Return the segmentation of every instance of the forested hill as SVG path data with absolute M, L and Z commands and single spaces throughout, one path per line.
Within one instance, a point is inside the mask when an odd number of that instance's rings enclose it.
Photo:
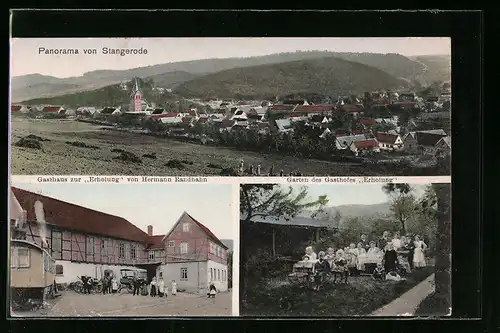
M 411 80 L 422 73 L 425 67 L 422 63 L 397 54 L 355 53 L 340 53 L 325 51 L 299 51 L 288 53 L 283 53 L 243 58 L 207 59 L 168 63 L 122 70 L 95 70 L 78 77 L 62 78 L 37 74 L 32 74 L 15 77 L 11 79 L 11 89 L 12 101 L 17 102 L 23 100 L 61 95 L 80 91 L 96 89 L 136 77 L 146 78 L 151 77 L 155 78 L 160 75 L 176 72 L 172 80 L 167 76 L 166 82 L 162 79 L 157 81 L 168 87 L 198 76 L 236 68 L 274 64 L 302 60 L 315 59 L 327 57 L 335 57 L 375 67 L 393 76 Z
M 302 92 L 310 92 L 334 96 L 340 94 L 360 93 L 380 89 L 396 89 L 405 85 L 405 82 L 379 69 L 359 63 L 333 57 L 322 58 L 288 62 L 284 63 L 238 68 L 207 75 L 186 82 L 178 86 L 174 91 L 180 95 L 185 96 L 208 97 L 215 96 L 223 98 L 264 98 L 271 96 Z

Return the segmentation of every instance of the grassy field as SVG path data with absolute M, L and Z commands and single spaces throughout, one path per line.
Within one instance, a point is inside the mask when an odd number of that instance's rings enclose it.
M 370 276 L 350 277 L 348 284 L 328 284 L 319 292 L 304 288 L 300 285 L 285 284 L 270 286 L 263 283 L 255 288 L 249 288 L 247 300 L 242 300 L 242 307 L 239 315 L 250 316 L 292 316 L 296 317 L 311 316 L 366 316 L 397 298 L 433 273 L 433 266 L 415 271 L 407 277 L 406 281 L 395 282 L 387 281 L 374 281 Z
M 375 171 L 367 168 L 363 165 L 315 160 L 308 160 L 300 158 L 234 150 L 229 148 L 200 145 L 176 141 L 171 139 L 154 137 L 122 132 L 104 131 L 94 125 L 68 120 L 31 119 L 13 116 L 11 124 L 11 173 L 21 175 L 66 175 L 71 174 L 92 175 L 138 175 L 161 176 L 219 176 L 222 168 L 237 168 L 240 159 L 244 159 L 245 165 L 261 165 L 262 173 L 267 173 L 272 164 L 276 173 L 283 169 L 286 175 L 291 172 L 299 172 L 305 175 L 330 176 L 349 176 L 378 175 Z M 14 144 L 27 135 L 36 135 L 43 139 L 41 149 L 18 147 Z M 135 154 L 142 159 L 142 163 L 131 163 L 113 159 L 118 155 L 111 149 L 122 149 Z M 182 170 L 164 165 L 172 159 L 184 161 Z M 97 146 L 97 149 L 73 146 L 67 142 L 79 141 L 91 146 Z M 142 154 L 156 153 L 156 159 L 143 158 Z

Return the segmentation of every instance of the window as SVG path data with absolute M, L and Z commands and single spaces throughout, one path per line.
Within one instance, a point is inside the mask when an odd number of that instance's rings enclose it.
M 215 250 L 214 252 L 214 244 L 210 242 L 210 253 L 213 254 L 214 254 Z
M 124 243 L 120 243 L 119 246 L 119 258 L 125 258 L 125 245 Z
M 130 253 L 131 260 L 132 259 L 136 259 L 136 246 L 135 244 L 131 244 Z
M 101 241 L 101 256 L 106 256 L 107 254 L 107 240 L 103 239 Z
M 65 274 L 63 272 L 63 265 L 56 265 L 56 275 L 61 275 Z
M 90 236 L 87 236 L 87 242 L 86 251 L 88 255 L 94 255 L 95 251 L 94 246 L 94 237 Z
M 183 223 L 183 232 L 189 232 L 189 223 Z
M 155 260 L 155 251 L 149 251 L 149 260 Z
M 188 280 L 187 269 L 188 268 L 181 268 L 180 275 L 180 280 L 184 281 Z
M 187 254 L 188 252 L 188 243 L 181 243 L 180 246 L 180 254 Z
M 175 241 L 169 241 L 168 243 L 168 247 L 175 247 Z
M 210 281 L 213 281 L 213 268 L 210 268 Z
M 54 259 L 62 259 L 62 236 L 61 232 L 57 231 L 52 231 L 51 248 L 52 246 L 51 253 Z
M 16 268 L 29 268 L 30 266 L 30 250 L 27 248 L 11 248 L 11 267 Z
M 217 271 L 218 272 L 217 276 L 217 280 L 219 280 L 219 282 L 221 277 L 220 270 L 219 268 Z

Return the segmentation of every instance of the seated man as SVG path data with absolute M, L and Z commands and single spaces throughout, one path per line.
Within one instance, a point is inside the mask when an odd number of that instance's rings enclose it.
M 319 290 L 324 282 L 326 277 L 330 272 L 331 268 L 330 269 L 330 264 L 325 259 L 325 252 L 321 251 L 319 253 L 319 259 L 315 264 L 314 268 L 315 272 L 314 279 L 314 285 L 313 289 L 315 290 Z

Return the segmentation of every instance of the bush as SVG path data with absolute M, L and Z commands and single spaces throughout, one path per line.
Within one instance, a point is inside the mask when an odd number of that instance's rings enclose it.
M 16 141 L 15 146 L 19 147 L 36 149 L 42 150 L 42 145 L 41 141 L 36 139 L 24 137 L 25 138 L 21 138 L 17 143 Z
M 156 152 L 155 154 L 154 152 L 149 154 L 147 153 L 142 155 L 144 158 L 157 159 Z
M 172 168 L 174 168 L 180 170 L 184 170 L 185 168 L 185 167 L 181 161 L 174 159 L 173 160 L 169 160 L 166 164 L 165 162 L 165 166 Z
M 142 161 L 138 156 L 133 153 L 125 151 L 121 151 L 120 155 L 116 157 L 114 157 L 114 159 L 119 160 L 126 162 L 138 163 L 142 163 Z
M 87 145 L 86 143 L 79 141 L 78 141 L 70 142 L 72 141 L 68 141 L 65 143 L 76 147 L 86 148 L 95 149 L 100 149 L 100 147 L 92 145 Z

